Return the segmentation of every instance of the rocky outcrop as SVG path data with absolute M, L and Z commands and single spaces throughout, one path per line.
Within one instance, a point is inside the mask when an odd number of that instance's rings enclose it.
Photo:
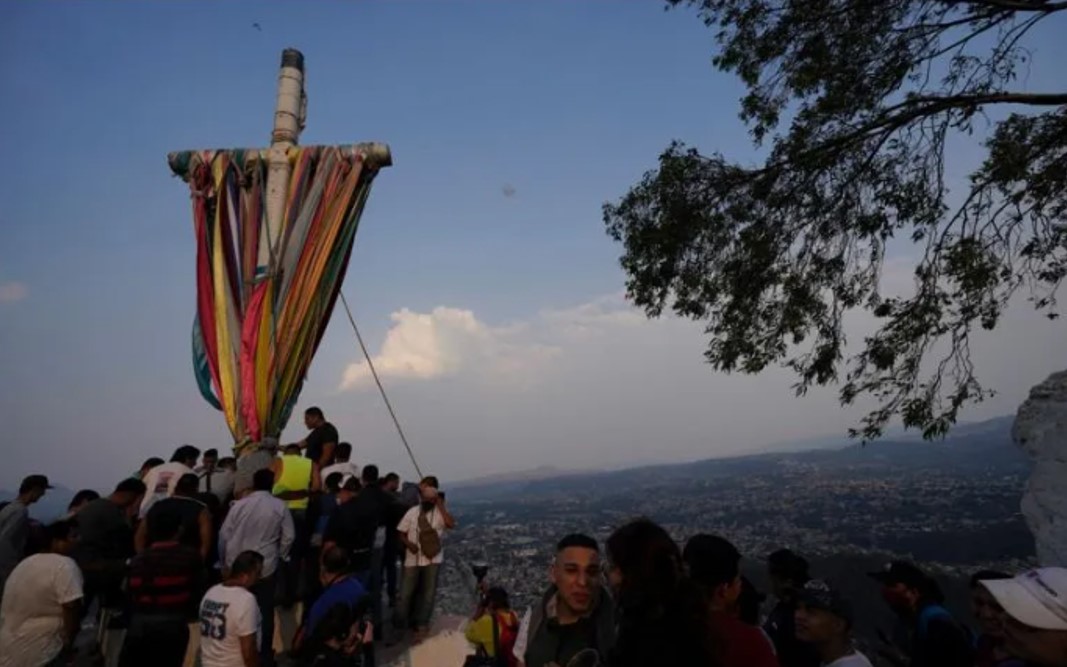
M 1022 512 L 1036 540 L 1038 561 L 1045 566 L 1067 566 L 1067 370 L 1052 375 L 1043 382 L 1032 388 L 1028 399 L 1019 408 L 1012 431 L 1013 440 L 1033 458 L 1035 464 L 1022 501 Z

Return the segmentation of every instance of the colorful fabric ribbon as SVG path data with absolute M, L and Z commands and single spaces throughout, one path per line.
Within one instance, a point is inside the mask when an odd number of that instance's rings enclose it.
M 196 245 L 197 305 L 192 334 L 193 370 L 202 396 L 223 413 L 236 443 L 281 434 L 298 399 L 308 368 L 327 326 L 346 271 L 358 224 L 377 169 L 356 146 L 338 147 L 293 147 L 288 154 L 292 168 L 282 228 L 270 254 L 270 265 L 257 276 L 257 260 L 260 243 L 268 243 L 264 201 L 268 164 L 258 151 L 227 150 L 174 153 L 170 157 L 171 169 L 187 181 L 192 193 Z

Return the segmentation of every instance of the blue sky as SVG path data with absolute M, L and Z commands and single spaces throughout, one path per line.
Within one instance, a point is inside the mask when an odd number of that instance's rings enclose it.
M 712 33 L 687 11 L 664 12 L 658 2 L 465 2 L 182 3 L 9 3 L 0 32 L 0 81 L 6 101 L 0 125 L 0 285 L 17 283 L 19 296 L 0 304 L 0 410 L 5 456 L 0 488 L 31 472 L 49 472 L 70 485 L 107 485 L 151 454 L 167 455 L 179 443 L 226 447 L 224 419 L 200 401 L 190 369 L 188 342 L 194 303 L 193 244 L 188 190 L 166 168 L 165 154 L 175 149 L 264 145 L 268 141 L 280 51 L 295 46 L 307 57 L 309 116 L 302 143 L 389 142 L 396 164 L 380 176 L 366 210 L 344 289 L 370 344 L 388 368 L 390 353 L 421 356 L 429 371 L 386 378 L 425 466 L 453 478 L 540 464 L 583 468 L 738 452 L 776 441 L 840 431 L 857 415 L 838 411 L 828 393 L 793 402 L 783 373 L 756 379 L 716 376 L 701 365 L 699 327 L 677 322 L 646 323 L 620 303 L 619 249 L 603 234 L 600 205 L 624 193 L 673 137 L 742 159 L 753 154 L 735 109 L 741 86 L 711 68 Z M 301 405 L 321 404 L 364 459 L 407 471 L 379 398 L 362 382 L 354 340 L 342 316 L 334 319 L 305 388 Z M 989 345 L 1006 398 L 973 414 L 977 417 L 1009 411 L 1041 377 L 1065 332 L 1023 314 Z M 1035 40 L 1039 55 L 1063 56 L 1047 30 Z M 1027 335 L 1025 360 L 1003 352 L 1022 337 Z M 302 436 L 295 423 L 285 436 Z

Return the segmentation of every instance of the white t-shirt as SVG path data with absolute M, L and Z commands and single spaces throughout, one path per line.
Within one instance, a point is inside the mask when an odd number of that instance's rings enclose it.
M 421 509 L 420 505 L 409 509 L 397 526 L 397 531 L 406 533 L 407 539 L 415 545 L 419 545 L 418 532 L 419 516 Z M 404 548 L 405 558 L 404 567 L 419 567 L 434 564 L 439 564 L 443 562 L 443 548 L 432 560 L 425 557 L 422 553 L 414 554 L 409 550 Z M 427 518 L 432 528 L 436 530 L 443 540 L 445 529 L 445 523 L 442 513 L 435 508 L 427 514 Z
M 48 663 L 61 653 L 64 639 L 63 606 L 83 597 L 81 572 L 74 560 L 63 555 L 46 553 L 31 556 L 23 560 L 13 571 L 7 580 L 0 609 L 0 667 L 35 667 Z
M 200 605 L 200 651 L 202 667 L 245 667 L 239 638 L 257 634 L 257 647 L 259 646 L 261 617 L 255 597 L 247 590 L 240 587 L 217 584 L 207 591 Z
M 185 474 L 193 473 L 192 469 L 180 462 L 169 462 L 152 468 L 143 479 L 147 489 L 140 508 L 140 517 L 144 518 L 153 504 L 157 501 L 171 496 L 178 481 Z
M 872 664 L 864 654 L 857 651 L 849 655 L 844 656 L 825 666 L 826 667 L 873 667 Z
M 327 478 L 334 473 L 342 473 L 341 486 L 350 478 L 353 477 L 359 478 L 360 471 L 358 466 L 354 463 L 350 462 L 339 462 L 330 465 L 322 469 L 320 475 L 322 484 L 325 485 Z

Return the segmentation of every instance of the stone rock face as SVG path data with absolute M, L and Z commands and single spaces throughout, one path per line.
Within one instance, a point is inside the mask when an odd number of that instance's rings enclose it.
M 1022 511 L 1029 527 L 1035 536 L 1039 563 L 1043 566 L 1056 566 L 1067 567 L 1067 370 L 1054 374 L 1031 389 L 1030 396 L 1018 410 L 1012 432 L 1013 440 L 1033 458 L 1035 465 L 1022 500 Z

